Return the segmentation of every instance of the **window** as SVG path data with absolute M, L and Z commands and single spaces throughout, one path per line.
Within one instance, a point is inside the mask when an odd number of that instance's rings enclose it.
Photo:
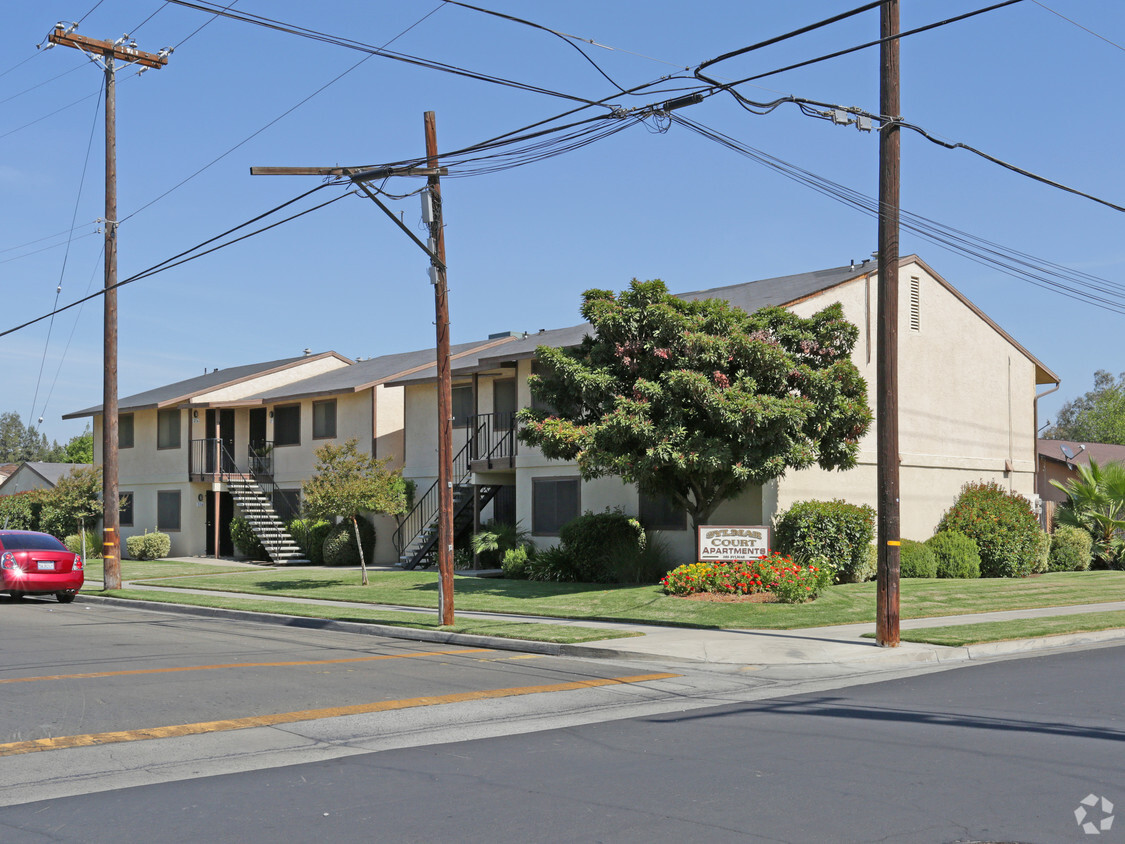
M 319 439 L 335 438 L 337 434 L 337 403 L 335 399 L 313 402 L 313 439 Z
M 532 533 L 536 535 L 558 535 L 561 527 L 578 516 L 580 504 L 579 478 L 537 478 L 533 480 L 532 495 Z
M 646 529 L 657 530 L 673 530 L 682 531 L 687 529 L 686 518 L 686 511 L 680 506 L 676 504 L 666 495 L 653 495 L 641 492 L 639 498 L 639 520 Z
M 474 397 L 472 385 L 454 386 L 451 391 L 452 399 L 452 405 L 453 427 L 467 427 L 469 423 L 469 417 L 475 415 Z
M 557 413 L 556 409 L 548 402 L 541 399 L 537 398 L 533 392 L 531 395 L 531 401 L 530 406 L 532 409 L 545 411 L 549 414 L 553 415 Z M 548 374 L 547 366 L 538 360 L 531 361 L 531 374 L 541 376 Z
M 179 531 L 181 527 L 181 494 L 179 490 L 157 491 L 157 529 L 161 531 Z
M 133 492 L 121 491 L 119 495 L 120 508 L 119 513 L 119 522 L 121 526 L 134 526 Z
M 274 409 L 274 446 L 283 446 L 300 445 L 300 405 L 279 406 Z
M 132 413 L 119 414 L 118 421 L 118 449 L 134 448 L 134 417 Z
M 158 410 L 157 425 L 158 429 L 157 436 L 157 449 L 176 449 L 180 447 L 180 418 L 181 414 L 180 409 Z
M 300 489 L 275 489 L 273 496 L 273 507 L 279 518 L 283 523 L 300 516 Z

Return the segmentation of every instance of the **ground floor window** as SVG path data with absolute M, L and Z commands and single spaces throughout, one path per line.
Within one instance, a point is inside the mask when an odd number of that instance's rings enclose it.
M 687 515 L 685 509 L 673 501 L 669 496 L 648 494 L 641 492 L 639 498 L 639 520 L 646 529 L 653 530 L 669 530 L 682 531 L 687 529 Z
M 120 508 L 119 513 L 119 524 L 122 526 L 133 526 L 134 522 L 133 493 L 128 491 L 119 491 Z
M 561 527 L 578 516 L 580 512 L 580 479 L 576 477 L 570 478 L 533 478 L 532 495 L 532 534 L 545 536 L 558 535 Z
M 300 515 L 300 489 L 275 489 L 273 496 L 273 506 L 280 520 L 286 522 Z
M 181 492 L 177 490 L 157 491 L 157 529 L 161 531 L 179 531 L 181 527 Z

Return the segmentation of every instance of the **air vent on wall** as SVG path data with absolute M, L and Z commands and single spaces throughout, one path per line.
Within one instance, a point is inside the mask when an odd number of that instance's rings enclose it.
M 910 329 L 913 331 L 920 331 L 920 280 L 917 278 L 910 278 Z

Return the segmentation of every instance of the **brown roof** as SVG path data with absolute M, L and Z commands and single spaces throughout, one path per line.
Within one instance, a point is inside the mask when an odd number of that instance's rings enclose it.
M 1088 465 L 1092 458 L 1100 465 L 1109 462 L 1125 462 L 1125 446 L 1113 444 L 1097 443 L 1083 443 L 1076 441 L 1044 439 L 1040 438 L 1037 442 L 1039 456 L 1043 458 L 1073 467 L 1080 465 Z M 1072 455 L 1068 457 L 1063 451 L 1064 446 Z

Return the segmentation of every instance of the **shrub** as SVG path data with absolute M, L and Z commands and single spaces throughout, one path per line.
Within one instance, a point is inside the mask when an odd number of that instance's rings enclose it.
M 560 544 L 565 550 L 576 570 L 576 579 L 582 582 L 599 583 L 618 582 L 621 571 L 620 558 L 628 556 L 634 559 L 646 548 L 646 535 L 638 520 L 619 510 L 598 513 L 588 512 L 564 525 L 560 531 Z
M 126 550 L 129 558 L 140 561 L 153 560 L 165 557 L 169 554 L 171 545 L 170 538 L 167 534 L 159 532 L 146 533 L 127 537 L 126 542 Z
M 239 553 L 245 556 L 251 560 L 262 561 L 269 559 L 268 554 L 246 519 L 241 516 L 235 516 L 230 523 L 230 530 L 232 542 Z
M 1032 573 L 1037 574 L 1046 573 L 1049 569 L 1049 555 L 1051 544 L 1051 537 L 1046 531 L 1040 530 L 1037 536 L 1037 542 L 1035 559 L 1032 568 Z
M 359 550 L 355 538 L 355 530 L 351 519 L 345 519 L 330 530 L 323 544 L 324 566 L 360 566 Z M 373 524 L 361 515 L 357 520 L 363 545 L 364 560 L 369 563 L 373 560 L 376 535 Z
M 85 559 L 100 559 L 103 555 L 103 550 L 101 544 L 101 536 L 95 531 L 85 531 L 86 536 L 85 540 L 86 544 Z M 82 553 L 82 534 L 71 534 L 65 537 L 64 543 L 68 550 L 80 554 Z
M 1050 571 L 1084 571 L 1091 567 L 1093 541 L 1091 535 L 1084 529 L 1066 525 L 1058 525 L 1051 537 L 1048 565 Z
M 324 565 L 323 545 L 325 540 L 334 526 L 326 520 L 318 520 L 299 518 L 293 518 L 286 525 L 286 529 L 300 548 L 306 559 L 315 565 Z
M 39 530 L 39 514 L 42 506 L 35 491 L 30 491 L 0 496 L 0 529 L 25 530 Z
M 900 578 L 937 578 L 937 560 L 931 549 L 923 543 L 908 539 L 904 539 L 901 544 L 900 551 Z
M 532 544 L 529 532 L 520 528 L 518 524 L 510 524 L 489 520 L 478 534 L 473 535 L 470 544 L 471 550 L 477 554 L 481 565 L 486 568 L 500 567 L 505 554 L 510 550 Z
M 525 569 L 528 579 L 534 581 L 557 582 L 574 582 L 579 580 L 578 570 L 568 552 L 561 544 L 549 548 L 536 551 L 535 555 L 529 557 L 525 565 Z
M 868 547 L 873 541 L 875 529 L 875 510 L 869 506 L 850 504 L 842 500 L 824 501 L 811 500 L 796 503 L 788 510 L 775 516 L 773 542 L 775 549 L 802 564 L 833 564 L 838 582 L 860 582 L 874 574 L 873 570 L 868 572 L 869 556 Z
M 935 556 L 937 567 L 937 578 L 980 578 L 980 558 L 975 541 L 960 531 L 940 531 L 925 542 Z
M 39 513 L 39 521 L 36 530 L 49 534 L 57 538 L 76 532 L 77 525 L 66 512 L 50 503 L 43 503 Z
M 534 555 L 535 551 L 534 546 L 520 546 L 506 550 L 500 564 L 505 578 L 514 579 L 528 579 L 527 564 Z
M 1031 510 L 1028 502 L 1023 496 L 1010 492 L 995 482 L 972 482 L 965 485 L 953 507 L 944 514 L 938 525 L 938 531 L 957 530 L 967 535 L 976 542 L 981 561 L 980 565 L 982 577 L 1024 577 L 1030 574 L 1037 557 L 1040 528 L 1036 517 Z
M 703 592 L 716 594 L 747 595 L 770 592 L 782 603 L 797 603 L 813 599 L 833 581 L 834 570 L 795 564 L 791 559 L 773 552 L 766 558 L 744 561 L 698 562 L 681 566 L 668 573 L 660 582 L 666 594 L 680 596 Z

